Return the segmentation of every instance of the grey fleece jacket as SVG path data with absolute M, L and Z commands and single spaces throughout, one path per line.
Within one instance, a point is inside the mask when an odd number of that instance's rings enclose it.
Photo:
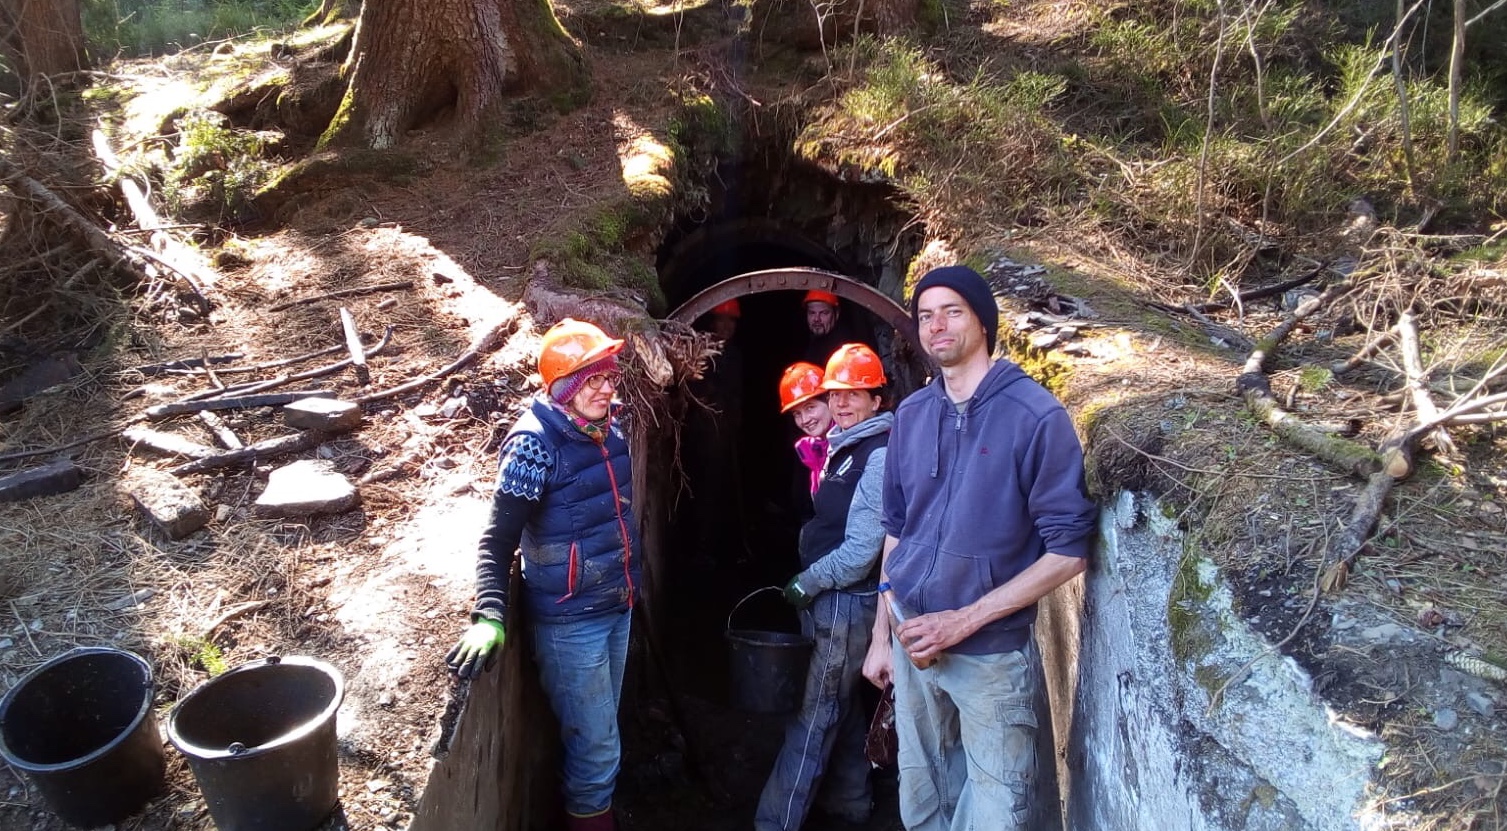
M 880 447 L 871 453 L 849 505 L 844 538 L 840 545 L 814 562 L 797 577 L 802 589 L 812 595 L 831 589 L 845 589 L 865 594 L 873 591 L 872 579 L 868 585 L 861 584 L 873 574 L 882 546 L 885 532 L 881 524 L 886 448 Z M 845 431 L 835 426 L 829 434 L 828 462 L 842 449 L 867 437 L 890 431 L 894 423 L 894 414 L 883 411 Z

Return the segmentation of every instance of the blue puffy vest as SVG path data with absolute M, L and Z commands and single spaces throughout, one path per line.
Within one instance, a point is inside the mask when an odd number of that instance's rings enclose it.
M 542 618 L 570 617 L 629 608 L 633 604 L 641 578 L 641 547 L 632 511 L 631 469 L 626 438 L 617 419 L 613 418 L 606 441 L 600 444 L 575 428 L 566 415 L 543 400 L 535 399 L 509 433 L 530 432 L 551 452 L 553 462 L 539 503 L 525 526 L 520 547 L 523 558 L 524 601 L 530 614 Z

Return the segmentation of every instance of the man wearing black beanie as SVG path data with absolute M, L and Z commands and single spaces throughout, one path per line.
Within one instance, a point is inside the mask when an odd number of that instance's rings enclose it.
M 919 300 L 927 290 L 936 287 L 944 287 L 953 290 L 965 301 L 984 330 L 986 339 L 986 354 L 992 355 L 996 346 L 999 314 L 992 292 L 982 276 L 970 267 L 962 265 L 955 265 L 936 268 L 926 273 L 917 284 L 912 294 L 911 308 L 913 320 L 917 320 Z
M 896 617 L 878 614 L 863 674 L 879 686 L 893 681 L 899 749 L 901 818 L 907 831 L 977 828 L 992 831 L 1050 831 L 1061 828 L 1052 754 L 1051 727 L 1032 630 L 1038 599 L 1086 569 L 1093 542 L 1097 509 L 1086 493 L 1082 449 L 1063 405 L 1011 361 L 992 359 L 999 313 L 984 277 L 962 265 L 929 271 L 916 286 L 911 307 L 923 349 L 938 364 L 939 377 L 900 404 L 888 443 L 881 522 L 886 533 L 880 579 L 888 584 Z

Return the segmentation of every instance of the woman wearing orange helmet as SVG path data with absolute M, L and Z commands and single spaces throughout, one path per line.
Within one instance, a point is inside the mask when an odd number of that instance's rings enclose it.
M 814 498 L 820 479 L 820 473 L 825 463 L 828 444 L 826 436 L 833 423 L 822 386 L 823 370 L 814 364 L 798 361 L 785 369 L 780 382 L 781 412 L 792 414 L 796 426 L 804 435 L 794 443 L 797 456 L 810 472 L 810 491 Z
M 613 397 L 621 381 L 616 358 L 624 344 L 588 322 L 564 319 L 544 334 L 538 364 L 545 388 L 512 426 L 502 445 L 499 477 L 488 524 L 480 540 L 476 600 L 471 626 L 446 658 L 459 675 L 473 679 L 489 666 L 503 641 L 509 606 L 509 577 L 515 553 L 522 556 L 522 604 L 529 618 L 540 679 L 560 724 L 564 750 L 562 780 L 569 831 L 613 831 L 611 803 L 621 757 L 617 718 L 633 606 L 640 581 L 640 545 L 631 511 L 632 487 L 627 441 L 615 416 Z
M 798 546 L 803 570 L 785 586 L 785 596 L 796 608 L 811 612 L 802 622 L 815 639 L 801 709 L 787 729 L 784 743 L 759 801 L 754 823 L 757 831 L 798 831 L 814 805 L 833 817 L 855 824 L 867 823 L 871 810 L 868 761 L 862 753 L 867 722 L 857 698 L 876 609 L 877 567 L 883 536 L 880 520 L 884 461 L 893 414 L 882 411 L 886 378 L 880 358 L 865 344 L 844 344 L 828 358 L 821 383 L 835 425 L 827 435 L 829 445 L 821 478 L 813 499 L 815 516 L 802 527 Z

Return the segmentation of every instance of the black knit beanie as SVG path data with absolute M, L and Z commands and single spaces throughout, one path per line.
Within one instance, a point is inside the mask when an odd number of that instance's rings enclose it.
M 913 321 L 919 326 L 917 307 L 921 295 L 928 289 L 936 287 L 946 287 L 958 293 L 968 304 L 981 323 L 985 331 L 988 352 L 992 356 L 996 345 L 999 314 L 992 292 L 983 276 L 970 267 L 962 265 L 952 265 L 933 269 L 927 272 L 915 286 L 911 299 L 911 310 Z

